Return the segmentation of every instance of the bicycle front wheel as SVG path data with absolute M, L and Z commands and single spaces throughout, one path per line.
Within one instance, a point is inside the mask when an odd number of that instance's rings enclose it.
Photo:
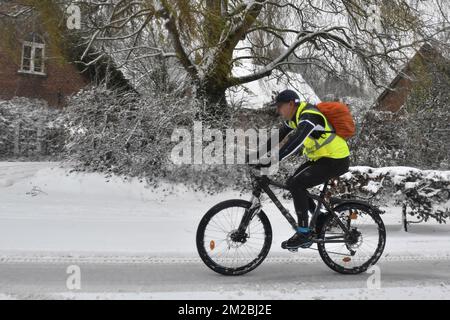
M 270 249 L 272 241 L 272 231 L 270 223 L 265 213 L 261 210 L 250 222 L 244 233 L 239 233 L 238 228 L 246 210 L 250 208 L 251 203 L 247 201 L 237 199 L 221 202 L 209 210 L 202 219 L 198 227 L 196 238 L 197 250 L 202 260 L 209 268 L 218 273 L 225 275 L 241 275 L 251 271 L 261 264 L 267 255 Z

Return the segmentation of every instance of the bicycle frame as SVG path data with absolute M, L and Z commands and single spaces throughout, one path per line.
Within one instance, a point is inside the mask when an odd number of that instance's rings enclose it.
M 286 208 L 280 202 L 269 186 L 272 185 L 285 190 L 289 190 L 287 186 L 278 182 L 271 180 L 266 176 L 255 176 L 252 172 L 253 188 L 251 202 L 251 206 L 245 213 L 237 231 L 244 233 L 253 217 L 260 211 L 262 207 L 260 201 L 261 192 L 265 192 L 271 200 L 277 207 L 295 231 L 297 230 L 298 226 L 297 222 Z M 315 229 L 318 216 L 323 205 L 327 210 L 331 214 L 337 218 L 336 220 L 346 236 L 350 231 L 346 225 L 339 218 L 330 205 L 330 204 L 325 201 L 325 194 L 328 186 L 328 182 L 326 182 L 319 196 L 307 192 L 308 197 L 318 201 L 318 203 L 312 216 L 309 228 Z M 336 240 L 344 237 L 342 236 L 336 236 L 334 237 L 329 237 L 325 240 L 313 240 L 313 242 L 340 243 L 345 243 L 345 240 Z

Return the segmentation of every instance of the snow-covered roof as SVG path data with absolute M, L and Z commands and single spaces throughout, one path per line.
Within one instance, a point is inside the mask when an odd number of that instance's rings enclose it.
M 278 70 L 274 70 L 271 76 L 239 86 L 231 88 L 227 91 L 227 98 L 230 103 L 241 104 L 242 107 L 254 109 L 261 108 L 266 104 L 272 101 L 277 93 L 286 89 L 291 89 L 296 91 L 299 95 L 301 99 L 314 103 L 320 102 L 320 100 L 314 91 L 304 80 L 300 74 L 287 71 L 288 77 Z M 248 62 L 246 62 L 239 66 L 233 68 L 233 76 L 238 77 L 253 73 L 261 67 Z
M 399 74 L 396 75 L 389 85 L 387 89 L 385 89 L 377 99 L 373 108 L 383 110 L 385 109 L 396 112 L 402 107 L 413 88 L 411 84 L 413 81 L 415 74 L 422 72 L 432 73 L 437 72 L 430 67 L 433 65 L 447 64 L 450 62 L 444 56 L 440 50 L 429 43 L 425 43 L 420 48 L 405 65 Z M 420 67 L 418 67 L 418 62 L 420 66 L 425 65 L 426 69 L 424 70 Z M 406 80 L 407 84 L 401 82 Z

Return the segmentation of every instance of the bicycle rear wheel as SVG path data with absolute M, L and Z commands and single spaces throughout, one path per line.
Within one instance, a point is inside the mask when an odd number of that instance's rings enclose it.
M 267 255 L 270 249 L 272 240 L 272 231 L 270 223 L 265 213 L 261 210 L 250 222 L 244 234 L 239 234 L 238 227 L 246 210 L 251 207 L 251 203 L 247 201 L 237 199 L 221 202 L 209 210 L 202 219 L 198 227 L 196 238 L 197 250 L 202 260 L 209 268 L 218 273 L 225 275 L 241 275 L 249 272 L 261 264 Z
M 357 203 L 347 203 L 338 206 L 334 210 L 338 217 L 347 227 L 351 231 L 349 235 L 345 235 L 335 216 L 328 214 L 322 227 L 318 238 L 324 242 L 318 242 L 318 249 L 321 257 L 325 264 L 333 270 L 339 273 L 346 274 L 358 274 L 364 272 L 371 266 L 375 264 L 381 256 L 385 247 L 386 237 L 386 232 L 384 224 L 380 216 L 371 206 Z M 327 243 L 326 239 L 338 239 L 345 240 L 345 243 Z

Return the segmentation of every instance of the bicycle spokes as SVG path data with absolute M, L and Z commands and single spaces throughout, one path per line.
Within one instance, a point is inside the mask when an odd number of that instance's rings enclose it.
M 214 262 L 226 267 L 234 267 L 250 263 L 258 256 L 264 246 L 265 236 L 264 226 L 258 216 L 255 216 L 250 222 L 244 233 L 238 231 L 239 224 L 245 212 L 244 208 L 233 207 L 223 210 L 213 217 L 205 230 L 204 242 L 209 256 Z
M 380 224 L 375 215 L 371 214 L 362 209 L 350 208 L 341 212 L 336 212 L 338 216 L 331 220 L 325 227 L 323 248 L 329 258 L 333 263 L 346 269 L 356 268 L 367 263 L 379 254 L 380 242 L 385 240 L 380 238 Z M 337 220 L 339 218 L 346 226 L 349 233 L 344 233 Z M 339 237 L 345 240 L 340 243 L 330 243 L 326 241 L 329 239 L 335 239 Z

